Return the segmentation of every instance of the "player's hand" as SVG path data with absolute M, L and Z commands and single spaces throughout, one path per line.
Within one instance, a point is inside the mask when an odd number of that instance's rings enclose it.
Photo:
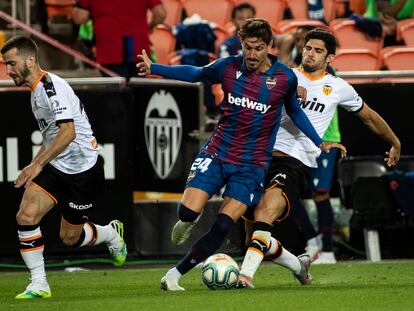
M 152 62 L 148 56 L 145 50 L 143 48 L 141 56 L 140 54 L 138 57 L 142 59 L 142 61 L 137 63 L 136 67 L 137 67 L 139 76 L 146 76 L 147 74 L 151 74 L 151 66 Z
M 345 157 L 347 152 L 346 147 L 339 143 L 331 142 L 327 142 L 323 141 L 319 146 L 320 149 L 324 152 L 329 153 L 330 149 L 335 148 L 339 149 L 341 153 L 341 158 Z
M 297 88 L 297 97 L 300 98 L 300 102 L 303 103 L 305 103 L 307 98 L 307 91 L 305 87 L 301 86 L 298 85 Z
M 17 178 L 14 183 L 15 184 L 15 188 L 19 188 L 22 186 L 27 187 L 27 186 L 42 170 L 42 166 L 36 162 L 32 162 L 32 163 L 24 168 L 21 172 Z
M 387 151 L 385 154 L 384 162 L 386 162 L 388 166 L 389 167 L 397 165 L 398 162 L 400 158 L 400 148 L 394 147 L 395 146 L 391 147 L 390 151 Z

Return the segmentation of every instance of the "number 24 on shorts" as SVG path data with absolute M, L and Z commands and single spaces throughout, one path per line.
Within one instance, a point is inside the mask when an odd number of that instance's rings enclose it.
M 191 171 L 194 171 L 198 169 L 201 173 L 203 173 L 207 171 L 209 166 L 212 161 L 212 159 L 210 158 L 196 158 L 191 167 Z

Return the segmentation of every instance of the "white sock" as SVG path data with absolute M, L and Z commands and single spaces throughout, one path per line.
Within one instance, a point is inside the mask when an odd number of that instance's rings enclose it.
M 35 230 L 25 231 L 18 230 L 18 235 L 20 242 L 21 247 L 20 252 L 24 262 L 29 269 L 31 273 L 31 278 L 32 282 L 41 283 L 47 283 L 45 269 L 43 253 L 44 247 L 42 240 L 42 236 L 41 231 L 39 226 Z
M 117 236 L 116 232 L 111 225 L 102 226 L 88 222 L 84 225 L 83 229 L 85 233 L 85 237 L 83 241 L 80 246 L 91 246 L 98 245 L 104 243 L 110 244 Z
M 273 237 L 271 237 L 270 240 L 270 245 L 266 254 L 264 255 L 266 256 L 270 256 L 275 255 L 275 254 L 279 247 L 279 244 L 277 240 Z M 280 246 L 281 248 L 281 245 Z
M 182 274 L 178 271 L 179 270 L 175 267 L 171 269 L 167 272 L 166 276 L 171 277 L 172 277 L 180 279 L 182 276 Z
M 296 274 L 300 272 L 301 270 L 301 264 L 298 258 L 287 250 L 281 246 L 282 248 L 282 254 L 277 258 L 272 261 L 279 265 L 280 265 L 287 268 Z
M 253 232 L 251 243 L 246 253 L 239 273 L 251 279 L 253 279 L 254 276 L 263 259 L 265 254 L 263 251 L 267 252 L 270 244 L 271 233 L 268 231 L 257 230 Z M 261 245 L 265 244 L 265 249 L 259 245 L 260 248 L 254 247 L 259 244 Z

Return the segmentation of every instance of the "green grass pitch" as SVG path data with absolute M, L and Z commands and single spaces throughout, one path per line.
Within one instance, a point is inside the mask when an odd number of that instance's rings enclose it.
M 239 311 L 292 310 L 352 310 L 386 310 L 414 310 L 414 261 L 386 261 L 381 263 L 351 262 L 342 262 L 335 265 L 325 265 L 313 266 L 311 270 L 314 280 L 314 285 L 305 287 L 298 284 L 287 270 L 275 265 L 267 263 L 261 266 L 254 282 L 256 290 L 243 290 L 211 291 L 202 284 L 200 270 L 196 268 L 182 279 L 181 284 L 186 288 L 186 292 L 161 292 L 159 281 L 168 268 L 127 268 L 102 270 L 98 269 L 86 272 L 78 272 L 48 271 L 48 277 L 52 292 L 52 299 L 24 301 L 14 299 L 15 294 L 22 291 L 28 283 L 28 272 L 0 272 L 0 311 L 23 310 L 28 311 L 37 310 L 46 311 L 51 310 L 98 311 L 115 310 L 123 311 L 132 310 L 144 310 L 159 311 L 174 310 L 180 311 L 191 310 L 235 310 Z

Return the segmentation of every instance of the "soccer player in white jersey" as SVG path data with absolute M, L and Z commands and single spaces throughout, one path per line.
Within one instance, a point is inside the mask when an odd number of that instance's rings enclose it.
M 252 238 L 242 264 L 238 284 L 239 288 L 253 288 L 252 280 L 264 256 L 271 255 L 274 262 L 290 269 L 300 282 L 305 285 L 311 284 L 312 279 L 308 272 L 310 264 L 309 256 L 303 255 L 296 257 L 284 248 L 271 234 L 273 224 L 282 220 L 289 214 L 291 203 L 300 197 L 307 183 L 307 167 L 317 167 L 316 160 L 320 153 L 301 132 L 294 125 L 286 115 L 281 122 L 273 152 L 273 158 L 266 176 L 266 189 L 259 204 L 254 211 L 254 222 L 252 230 Z M 306 35 L 303 53 L 302 66 L 294 71 L 298 79 L 298 85 L 305 87 L 307 91 L 307 101 L 301 104 L 303 109 L 320 136 L 324 134 L 338 106 L 344 107 L 347 111 L 355 113 L 370 130 L 390 144 L 390 150 L 386 153 L 385 160 L 388 166 L 396 165 L 399 160 L 401 146 L 399 140 L 385 121 L 361 99 L 352 86 L 340 78 L 327 74 L 327 67 L 334 57 L 336 46 L 335 37 L 327 31 L 322 29 L 316 29 L 311 31 Z
M 23 293 L 16 295 L 16 299 L 51 298 L 51 291 L 47 281 L 43 255 L 44 244 L 39 224 L 44 215 L 57 205 L 61 208 L 62 214 L 60 226 L 60 237 L 64 244 L 75 247 L 98 245 L 106 242 L 112 257 L 113 264 L 118 266 L 124 263 L 127 253 L 126 245 L 123 239 L 123 225 L 119 220 L 114 220 L 104 227 L 89 222 L 90 215 L 97 202 L 98 191 L 104 180 L 103 161 L 98 158 L 98 146 L 82 104 L 69 85 L 61 78 L 51 73 L 42 70 L 38 62 L 38 48 L 33 40 L 24 36 L 16 36 L 7 41 L 0 50 L 9 75 L 17 86 L 28 86 L 31 90 L 31 107 L 43 137 L 42 146 L 29 165 L 25 166 L 15 181 L 15 188 L 25 188 L 18 212 L 16 216 L 21 255 L 31 274 L 31 282 Z

